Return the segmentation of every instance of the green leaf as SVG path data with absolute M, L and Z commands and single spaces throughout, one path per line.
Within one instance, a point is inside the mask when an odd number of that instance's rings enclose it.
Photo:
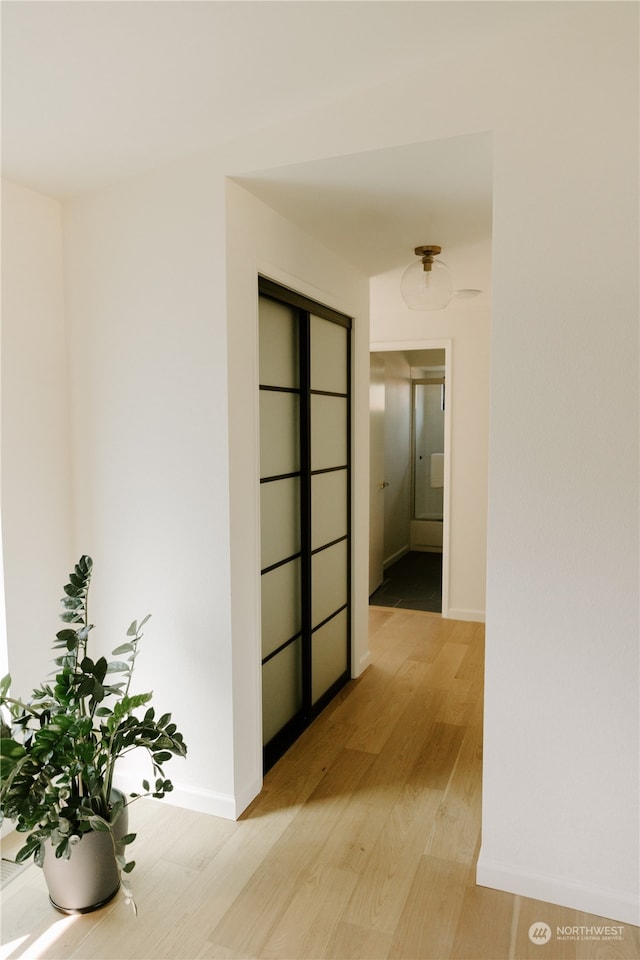
M 78 610 L 84 607 L 84 603 L 81 598 L 65 596 L 61 600 L 62 605 L 68 610 Z
M 56 848 L 55 855 L 57 859 L 63 858 L 68 860 L 70 856 L 69 840 L 65 837 L 59 844 Z
M 98 681 L 102 683 L 108 669 L 107 661 L 105 657 L 100 657 L 96 663 L 93 671 L 94 675 Z
M 128 874 L 129 873 L 134 869 L 136 861 L 129 861 L 122 869 L 123 872 Z
M 149 781 L 145 779 L 145 780 L 142 781 L 142 785 L 143 789 L 147 792 L 150 790 L 150 786 Z
M 86 580 L 90 577 L 93 565 L 92 557 L 83 554 L 75 568 L 75 572 Z
M 112 823 L 117 819 L 126 804 L 123 799 L 119 799 L 111 806 L 110 816 L 109 818 Z
M 120 661 L 111 661 L 108 665 L 106 673 L 109 674 L 123 672 L 128 672 L 130 668 L 126 662 Z
M 126 633 L 127 636 L 136 636 L 137 632 L 137 622 L 134 620 L 130 625 Z
M 116 841 L 120 844 L 126 845 L 132 843 L 136 839 L 137 833 L 131 833 L 123 836 Z
M 138 694 L 125 698 L 120 702 L 126 705 L 127 712 L 145 704 L 151 699 L 152 695 L 149 691 L 148 693 Z
M 0 758 L 0 782 L 4 783 L 7 781 L 14 771 L 16 767 L 16 761 Z
M 109 832 L 110 828 L 109 824 L 100 817 L 96 815 L 94 815 L 87 817 L 87 821 L 88 820 L 92 829 L 98 832 Z
M 78 697 L 86 697 L 92 693 L 96 682 L 93 676 L 85 676 L 81 683 L 79 684 L 77 692 Z
M 0 757 L 15 761 L 26 755 L 27 752 L 23 746 L 12 739 L 8 738 L 0 739 Z
M 21 863 L 28 859 L 41 847 L 41 843 L 39 839 L 34 837 L 29 837 L 26 843 L 17 853 L 15 859 L 17 863 Z
M 112 653 L 115 657 L 124 653 L 130 652 L 135 649 L 135 645 L 131 643 L 124 643 L 113 650 Z

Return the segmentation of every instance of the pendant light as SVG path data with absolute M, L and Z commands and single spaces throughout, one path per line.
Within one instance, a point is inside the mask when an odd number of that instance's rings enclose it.
M 441 247 L 436 245 L 425 245 L 415 248 L 415 254 L 421 259 L 411 264 L 405 271 L 401 280 L 401 293 L 409 308 L 415 310 L 433 310 L 442 309 L 447 306 L 454 294 L 452 278 L 449 270 L 445 263 L 435 258 L 441 253 Z

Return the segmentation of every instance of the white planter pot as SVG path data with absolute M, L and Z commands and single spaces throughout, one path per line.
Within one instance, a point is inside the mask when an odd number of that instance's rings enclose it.
M 61 912 L 71 914 L 90 912 L 103 906 L 115 897 L 120 885 L 120 874 L 116 861 L 111 832 L 90 831 L 74 844 L 69 859 L 56 858 L 54 844 L 48 844 L 45 851 L 43 869 L 52 905 Z M 112 827 L 115 840 L 127 834 L 128 812 L 125 806 Z

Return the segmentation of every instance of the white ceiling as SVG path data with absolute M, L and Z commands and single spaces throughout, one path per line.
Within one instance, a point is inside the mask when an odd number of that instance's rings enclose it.
M 418 69 L 426 59 L 461 54 L 487 39 L 519 30 L 557 5 L 552 3 L 415 0 L 258 0 L 123 0 L 2 0 L 2 176 L 62 199 L 106 185 L 360 92 Z M 242 178 L 244 185 L 370 275 L 395 266 L 400 248 L 406 260 L 415 244 L 458 245 L 490 231 L 491 163 L 489 138 L 479 136 L 263 171 Z
M 238 182 L 366 274 L 375 275 L 412 261 L 414 247 L 434 242 L 443 248 L 442 259 L 447 260 L 447 250 L 490 237 L 492 220 L 492 139 L 490 134 L 480 134 L 298 164 L 236 178 Z

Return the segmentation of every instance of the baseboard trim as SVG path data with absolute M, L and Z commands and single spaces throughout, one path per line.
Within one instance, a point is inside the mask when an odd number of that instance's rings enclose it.
M 231 820 L 236 820 L 251 801 L 260 792 L 261 786 L 259 784 L 252 795 L 251 790 L 245 791 L 247 797 L 237 797 L 200 788 L 180 786 L 174 782 L 174 790 L 167 794 L 164 802 L 193 811 L 207 814 Z M 125 774 L 118 775 L 116 785 L 123 793 L 139 792 L 141 788 L 141 782 L 138 776 Z
M 485 623 L 486 618 L 486 614 L 484 610 L 478 610 L 450 607 L 447 612 L 447 618 L 464 621 Z
M 599 917 L 608 918 L 617 922 L 640 925 L 640 910 L 637 899 L 618 891 L 547 875 L 527 873 L 510 864 L 494 861 L 484 856 L 481 850 L 477 865 L 476 880 L 478 885 L 491 888 L 592 914 Z M 545 921 L 545 917 L 541 915 L 539 921 Z
M 361 676 L 364 671 L 368 668 L 371 662 L 371 654 L 368 649 L 365 654 L 361 657 L 359 661 L 358 670 L 357 674 L 353 674 L 353 678 Z
M 388 558 L 384 559 L 383 564 L 383 569 L 385 570 L 391 565 L 400 559 L 408 553 L 410 549 L 408 545 L 406 545 L 394 553 Z
M 235 816 L 231 819 L 237 819 L 262 790 L 263 784 L 261 777 L 244 790 L 239 792 L 235 798 Z

